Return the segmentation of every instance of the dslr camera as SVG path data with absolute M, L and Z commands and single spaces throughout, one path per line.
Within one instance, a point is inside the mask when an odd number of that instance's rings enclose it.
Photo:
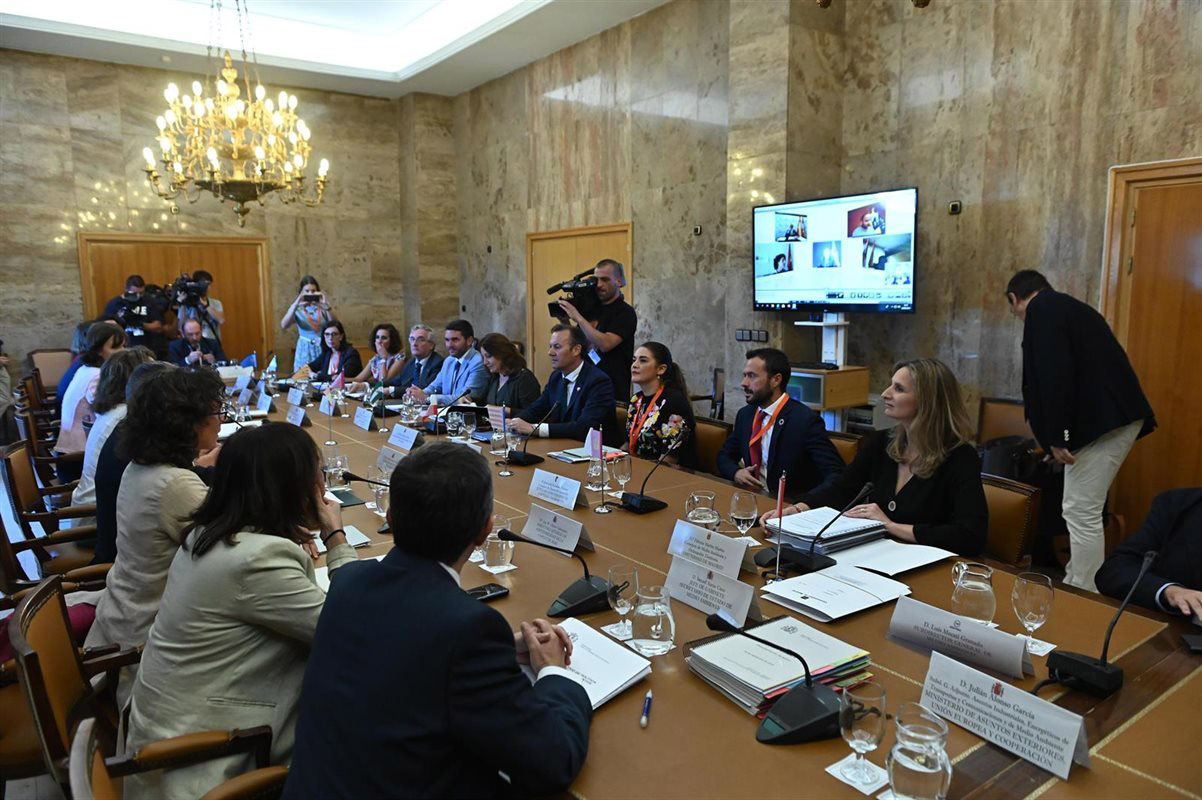
M 590 267 L 570 279 L 547 288 L 547 295 L 563 292 L 567 295 L 550 302 L 548 308 L 550 316 L 563 322 L 568 321 L 568 316 L 558 304 L 560 299 L 569 301 L 581 314 L 586 319 L 595 319 L 599 313 L 602 304 L 596 292 L 597 280 L 592 274 L 595 268 Z

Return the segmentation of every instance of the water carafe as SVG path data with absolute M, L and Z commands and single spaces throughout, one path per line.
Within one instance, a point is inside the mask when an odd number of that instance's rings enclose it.
M 948 733 L 947 723 L 919 703 L 903 703 L 894 716 L 896 735 L 895 744 L 886 757 L 886 766 L 892 791 L 897 800 L 942 800 L 946 795 L 951 782 L 952 766 L 945 749 Z
M 972 562 L 957 561 L 952 568 L 954 588 L 951 599 L 951 610 L 955 613 L 985 623 L 991 622 L 996 612 L 996 601 L 992 584 L 993 569 L 986 565 Z

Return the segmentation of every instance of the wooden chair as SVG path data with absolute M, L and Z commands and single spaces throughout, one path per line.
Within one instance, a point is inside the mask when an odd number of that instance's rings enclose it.
M 95 539 L 96 531 L 95 525 L 59 530 L 61 520 L 94 517 L 96 513 L 95 505 L 69 506 L 48 510 L 44 498 L 51 495 L 65 493 L 71 486 L 40 488 L 34 476 L 32 459 L 23 440 L 5 448 L 1 456 L 9 495 L 12 501 L 14 514 L 26 540 L 35 543 L 26 547 L 37 556 L 43 574 L 59 574 L 89 565 L 94 555 L 94 548 L 89 544 L 80 544 Z M 38 536 L 31 525 L 36 521 L 46 535 Z
M 627 428 L 628 416 L 628 407 L 626 403 L 621 402 L 617 403 L 615 412 L 620 431 L 625 432 Z
M 270 751 L 271 731 L 268 726 L 242 730 L 195 733 L 153 743 L 128 756 L 118 757 L 107 755 L 113 748 L 106 746 L 101 728 L 95 719 L 88 718 L 80 722 L 72 742 L 69 763 L 69 780 L 73 800 L 108 800 L 122 796 L 121 778 L 125 776 L 163 768 L 185 766 L 213 759 L 246 753 L 254 753 L 257 764 L 265 764 Z M 225 782 L 204 795 L 202 800 L 265 800 L 281 796 L 288 771 L 285 766 L 262 766 L 255 770 Z
M 38 481 L 43 487 L 64 486 L 57 478 L 56 469 L 61 463 L 82 463 L 84 456 L 83 452 L 64 454 L 57 454 L 54 450 L 57 437 L 57 426 L 49 429 L 34 415 L 23 411 L 17 413 L 16 418 L 18 433 L 22 440 L 26 442 Z
M 992 475 L 982 474 L 989 515 L 986 555 L 1011 565 L 1022 566 L 1030 554 L 1038 517 L 1040 491 L 1037 487 Z
M 717 456 L 733 427 L 730 423 L 698 416 L 696 420 L 697 425 L 695 434 L 697 447 L 699 469 L 714 475 L 718 475 Z
M 72 363 L 74 356 L 69 349 L 63 348 L 59 349 L 39 349 L 28 352 L 28 357 L 33 369 L 39 373 L 44 386 L 51 386 L 56 387 Z M 56 393 L 47 391 L 46 396 L 51 397 Z
M 984 444 L 995 439 L 1007 436 L 1020 436 L 1025 439 L 1033 439 L 1034 435 L 1026 421 L 1024 406 L 1021 400 L 989 397 L 982 397 L 979 402 L 979 408 L 977 432 L 977 442 Z
M 41 384 L 36 370 L 30 375 L 26 376 L 21 379 L 15 398 L 21 410 L 37 415 L 45 428 L 57 427 L 58 421 L 55 417 L 55 410 L 52 396 L 48 396 L 46 390 Z
M 30 579 L 18 560 L 18 554 L 30 550 L 44 549 L 46 540 L 42 538 L 30 540 L 24 539 L 14 542 L 10 540 L 2 519 L 0 519 L 0 595 L 0 610 L 13 609 L 24 591 L 35 588 L 40 579 Z M 43 574 L 61 574 L 64 580 L 64 591 L 68 592 L 75 589 L 98 590 L 103 588 L 105 576 L 112 565 L 108 564 L 89 565 L 60 571 L 52 564 L 47 568 L 39 561 Z
M 864 437 L 853 434 L 836 431 L 827 431 L 828 437 L 838 452 L 845 464 L 850 464 L 857 454 Z

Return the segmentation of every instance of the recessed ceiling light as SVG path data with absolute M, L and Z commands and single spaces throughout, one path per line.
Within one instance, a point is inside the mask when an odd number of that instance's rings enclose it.
M 172 59 L 171 55 L 161 55 L 160 58 L 161 62 L 165 64 L 171 63 Z

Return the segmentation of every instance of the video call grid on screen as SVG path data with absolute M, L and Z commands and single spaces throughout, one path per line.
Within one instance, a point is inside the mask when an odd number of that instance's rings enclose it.
M 905 313 L 913 311 L 914 247 L 917 189 L 909 188 L 896 190 L 759 207 L 753 210 L 754 253 L 754 305 L 756 310 L 831 310 Z

